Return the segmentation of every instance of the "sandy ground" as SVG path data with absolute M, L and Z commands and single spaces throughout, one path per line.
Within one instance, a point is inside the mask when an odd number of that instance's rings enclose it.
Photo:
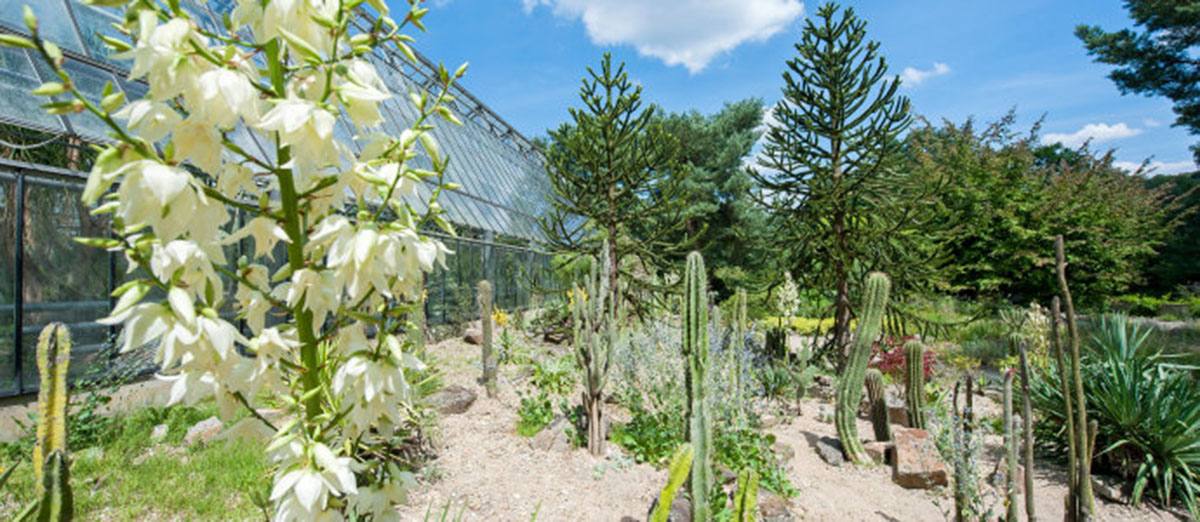
M 518 398 L 515 388 L 519 379 L 512 367 L 502 370 L 499 398 L 488 398 L 475 380 L 478 375 L 478 347 L 451 340 L 432 348 L 442 355 L 447 384 L 457 384 L 478 390 L 479 398 L 466 414 L 445 416 L 440 422 L 439 455 L 401 513 L 403 520 L 424 520 L 427 509 L 435 511 L 450 503 L 453 514 L 462 509 L 465 521 L 529 521 L 536 511 L 538 521 L 618 521 L 626 517 L 644 521 L 648 507 L 666 480 L 666 472 L 647 465 L 630 464 L 617 456 L 621 449 L 610 445 L 608 458 L 594 458 L 583 449 L 560 453 L 530 449 L 527 439 L 516 434 Z M 790 501 L 797 520 L 842 522 L 853 521 L 945 521 L 954 506 L 949 491 L 905 490 L 892 482 L 890 467 L 881 465 L 832 467 L 820 459 L 812 445 L 818 438 L 837 434 L 833 424 L 817 421 L 819 408 L 833 409 L 823 400 L 809 399 L 804 406 L 804 416 L 790 417 L 770 429 L 780 443 L 789 445 L 796 451 L 788 473 L 799 494 Z M 1038 515 L 1042 521 L 1062 520 L 1063 469 L 1038 463 L 1034 476 Z M 1145 506 L 1135 509 L 1097 499 L 1099 520 L 1145 522 L 1187 520 L 1181 513 Z M 985 474 L 991 471 L 999 454 L 1000 438 L 989 436 L 987 456 L 979 469 Z M 997 492 L 989 488 L 985 492 L 993 502 L 995 514 L 1004 515 Z M 859 434 L 871 434 L 869 422 L 860 418 Z

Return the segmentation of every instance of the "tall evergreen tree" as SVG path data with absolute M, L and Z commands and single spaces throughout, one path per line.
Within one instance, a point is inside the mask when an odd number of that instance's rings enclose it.
M 1143 32 L 1127 29 L 1109 33 L 1097 26 L 1079 25 L 1075 33 L 1084 43 L 1087 50 L 1098 62 L 1119 66 L 1108 75 L 1123 93 L 1165 96 L 1175 103 L 1174 112 L 1178 115 L 1174 125 L 1185 127 L 1193 134 L 1200 134 L 1200 3 L 1196 0 L 1125 0 L 1125 5 L 1136 26 L 1143 28 Z M 1200 161 L 1200 145 L 1193 145 L 1192 150 L 1197 161 Z
M 706 115 L 694 110 L 662 115 L 663 128 L 679 142 L 678 157 L 683 166 L 676 175 L 684 202 L 683 216 L 686 227 L 680 232 L 695 242 L 694 248 L 703 254 L 712 276 L 712 289 L 722 298 L 729 297 L 735 287 L 746 287 L 761 279 L 759 271 L 768 268 L 773 261 L 767 242 L 770 232 L 766 225 L 766 214 L 753 200 L 751 190 L 754 185 L 745 168 L 745 164 L 762 132 L 763 103 L 761 99 L 751 98 L 728 103 L 718 112 Z
M 916 223 L 913 205 L 924 199 L 911 192 L 905 176 L 895 169 L 901 144 L 897 137 L 911 124 L 909 99 L 897 94 L 900 78 L 889 76 L 877 42 L 866 40 L 866 22 L 856 17 L 853 8 L 842 9 L 828 2 L 806 21 L 800 42 L 794 45 L 798 55 L 788 61 L 784 76 L 783 99 L 776 105 L 758 169 L 752 173 L 761 188 L 761 198 L 772 213 L 781 252 L 789 252 L 793 273 L 810 288 L 834 289 L 834 323 L 832 340 L 840 361 L 845 359 L 849 345 L 852 282 L 863 280 L 868 270 L 882 270 L 901 280 L 912 251 L 906 243 L 917 236 L 909 229 Z
M 683 202 L 679 188 L 671 174 L 680 168 L 676 152 L 678 144 L 655 118 L 656 107 L 643 104 L 642 87 L 633 85 L 628 79 L 623 62 L 614 69 L 610 53 L 605 53 L 598 72 L 589 67 L 580 92 L 583 108 L 569 108 L 571 121 L 550 132 L 550 142 L 546 150 L 547 170 L 552 190 L 550 201 L 552 210 L 539 221 L 549 249 L 569 255 L 568 259 L 583 255 L 600 256 L 602 244 L 608 243 L 609 256 L 609 285 L 614 305 L 622 302 L 621 294 L 656 286 L 650 276 L 667 266 L 671 258 L 683 255 L 690 242 L 678 239 L 685 222 L 682 218 Z M 641 306 L 635 299 L 631 304 Z

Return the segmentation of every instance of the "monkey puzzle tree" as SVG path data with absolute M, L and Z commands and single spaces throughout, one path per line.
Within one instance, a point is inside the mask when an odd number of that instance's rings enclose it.
M 550 143 L 546 150 L 548 176 L 552 190 L 550 201 L 553 210 L 539 221 L 550 249 L 575 256 L 586 255 L 600 256 L 603 244 L 609 245 L 609 285 L 614 307 L 619 305 L 621 292 L 653 285 L 644 275 L 666 265 L 672 255 L 681 255 L 690 242 L 678 240 L 684 221 L 681 214 L 683 199 L 671 174 L 680 168 L 676 151 L 678 144 L 662 127 L 655 117 L 656 106 L 643 104 L 642 88 L 630 83 L 623 63 L 614 69 L 610 54 L 605 53 L 599 72 L 589 67 L 580 92 L 584 108 L 569 108 L 571 121 L 550 132 Z M 627 280 L 624 287 L 618 284 L 620 278 Z
M 887 67 L 876 42 L 866 40 L 866 22 L 856 17 L 851 7 L 840 12 L 837 4 L 827 3 L 805 25 L 800 43 L 795 44 L 798 55 L 787 62 L 782 99 L 775 107 L 758 168 L 751 171 L 760 188 L 759 198 L 773 216 L 780 251 L 791 258 L 784 263 L 809 287 L 835 290 L 833 344 L 842 361 L 849 346 L 851 311 L 851 281 L 861 280 L 868 270 L 883 270 L 902 280 L 907 269 L 915 266 L 910 243 L 918 239 L 914 209 L 926 196 L 894 168 L 901 145 L 897 138 L 911 123 L 909 100 L 897 94 L 900 79 L 887 76 Z

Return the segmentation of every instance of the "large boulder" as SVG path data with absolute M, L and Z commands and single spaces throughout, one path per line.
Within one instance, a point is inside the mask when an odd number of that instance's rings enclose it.
M 792 522 L 796 519 L 791 510 L 791 501 L 760 488 L 758 492 L 758 506 L 760 514 L 760 522 Z
M 894 482 L 903 487 L 913 489 L 931 489 L 938 486 L 947 486 L 949 482 L 949 475 L 947 467 L 941 460 L 933 438 L 927 431 L 913 428 L 893 427 L 894 443 L 892 465 Z
M 208 443 L 219 435 L 224 428 L 224 424 L 215 416 L 209 418 L 199 422 L 191 427 L 186 434 L 183 441 L 184 446 L 191 446 L 197 443 Z
M 476 392 L 472 390 L 459 385 L 450 385 L 429 395 L 426 399 L 426 403 L 443 415 L 458 414 L 466 412 L 476 400 L 477 396 Z
M 814 447 L 820 457 L 827 463 L 833 466 L 838 467 L 845 463 L 845 458 L 841 442 L 837 438 L 825 436 L 820 438 L 815 442 Z
M 892 451 L 893 443 L 889 441 L 874 441 L 864 443 L 864 448 L 867 454 L 874 462 L 884 464 L 888 463 L 890 455 Z
M 465 331 L 463 339 L 465 343 L 476 345 L 481 345 L 483 341 L 483 335 L 481 330 L 477 328 L 470 328 Z

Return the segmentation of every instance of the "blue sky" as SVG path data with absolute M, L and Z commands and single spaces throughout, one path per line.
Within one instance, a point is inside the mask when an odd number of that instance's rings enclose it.
M 646 98 L 668 110 L 714 112 L 726 102 L 756 96 L 772 104 L 779 99 L 785 61 L 792 57 L 805 17 L 815 12 L 819 3 L 794 0 L 431 0 L 427 34 L 416 34 L 418 50 L 450 66 L 471 62 L 464 85 L 524 134 L 537 137 L 566 119 L 568 107 L 578 105 L 578 89 L 586 67 L 596 65 L 605 50 L 626 63 L 630 76 L 644 87 Z M 1092 62 L 1072 32 L 1077 23 L 1096 24 L 1110 30 L 1131 25 L 1119 0 L 1034 1 L 1020 0 L 996 2 L 913 0 L 908 2 L 868 1 L 846 3 L 868 22 L 868 37 L 878 41 L 892 72 L 906 78 L 903 93 L 911 98 L 915 112 L 937 122 L 943 117 L 959 123 L 971 115 L 978 121 L 993 121 L 1015 107 L 1022 132 L 1044 114 L 1043 135 L 1075 145 L 1090 136 L 1097 148 L 1115 148 L 1117 160 L 1131 166 L 1152 157 L 1160 174 L 1195 170 L 1188 147 L 1196 140 L 1183 129 L 1169 126 L 1174 119 L 1169 100 L 1121 94 L 1106 76 L 1110 67 Z

